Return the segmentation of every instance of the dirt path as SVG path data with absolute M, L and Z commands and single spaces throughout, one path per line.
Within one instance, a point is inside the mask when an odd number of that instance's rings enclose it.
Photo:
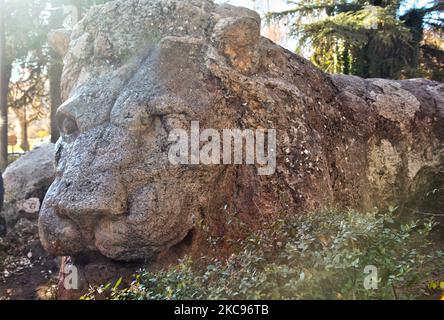
M 53 270 L 54 263 L 46 261 L 45 263 L 33 265 L 32 267 L 28 267 L 6 277 L 3 275 L 0 281 L 0 300 L 8 299 L 15 300 L 39 300 L 43 299 L 45 300 L 54 298 L 54 292 L 56 281 L 56 270 Z
M 0 238 L 0 300 L 5 299 L 23 300 L 36 299 L 48 299 L 52 298 L 53 287 L 56 283 L 58 268 L 58 263 L 56 259 L 46 253 L 42 247 L 38 238 L 37 222 L 24 219 L 18 222 L 12 230 L 10 230 L 4 238 Z

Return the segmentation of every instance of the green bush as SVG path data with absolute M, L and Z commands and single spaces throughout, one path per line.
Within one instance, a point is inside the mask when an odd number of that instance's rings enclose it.
M 418 221 L 400 225 L 394 221 L 394 209 L 385 214 L 325 211 L 302 215 L 287 216 L 241 243 L 242 250 L 223 261 L 215 259 L 203 258 L 194 262 L 187 258 L 168 270 L 155 273 L 141 272 L 129 288 L 118 289 L 118 285 L 111 289 L 109 285 L 93 289 L 83 299 L 93 299 L 97 294 L 106 292 L 111 299 L 405 299 L 424 298 L 431 293 L 427 286 L 443 271 L 444 261 L 444 253 L 435 249 L 429 239 L 429 235 L 435 225 L 432 220 Z M 364 285 L 366 274 L 363 269 L 370 265 L 377 267 L 378 275 L 378 289 L 367 290 Z

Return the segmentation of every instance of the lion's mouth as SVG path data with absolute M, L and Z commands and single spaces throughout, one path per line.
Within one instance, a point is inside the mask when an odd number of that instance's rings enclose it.
M 165 176 L 175 182 L 172 190 L 173 183 L 165 179 L 161 181 L 155 180 L 129 190 L 120 175 L 114 176 L 105 173 L 100 175 L 84 173 L 76 178 L 71 171 L 63 176 L 58 177 L 48 191 L 40 213 L 39 228 L 42 244 L 47 251 L 56 256 L 75 256 L 87 252 L 98 253 L 109 259 L 120 261 L 136 261 L 140 259 L 152 260 L 160 253 L 164 252 L 184 241 L 195 225 L 193 215 L 187 213 L 191 210 L 186 206 L 192 206 L 194 203 L 187 194 L 178 187 L 176 176 Z M 174 197 L 169 196 L 173 189 Z M 66 181 L 73 181 L 69 185 Z

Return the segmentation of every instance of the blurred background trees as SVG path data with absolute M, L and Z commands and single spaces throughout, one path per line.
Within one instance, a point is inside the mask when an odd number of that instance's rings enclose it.
M 106 2 L 105 0 L 3 0 L 0 3 L 2 16 L 0 26 L 0 40 L 3 36 L 4 41 L 0 41 L 0 56 L 2 63 L 0 86 L 4 100 L 0 99 L 0 106 L 3 111 L 2 120 L 4 130 L 0 131 L 0 166 L 4 168 L 7 162 L 7 150 L 4 146 L 8 144 L 8 128 L 10 137 L 19 131 L 19 139 L 9 139 L 11 141 L 19 141 L 19 150 L 28 151 L 31 147 L 28 131 L 32 123 L 41 120 L 40 130 L 33 130 L 33 138 L 42 138 L 50 134 L 53 142 L 57 140 L 59 135 L 54 119 L 55 111 L 61 103 L 60 94 L 60 80 L 62 72 L 62 58 L 48 46 L 48 35 L 51 30 L 58 29 L 74 23 L 81 18 L 81 13 L 92 6 Z M 8 120 L 8 115 L 14 117 L 14 122 Z M 19 128 L 14 128 L 15 122 Z
M 340 73 L 357 75 L 365 78 L 374 77 L 397 79 L 420 77 L 427 77 L 434 80 L 444 81 L 443 67 L 444 59 L 443 43 L 444 15 L 444 0 L 432 0 L 422 7 L 410 6 L 413 1 L 405 0 L 306 0 L 303 1 L 293 1 L 293 7 L 286 11 L 270 14 L 275 19 L 290 18 L 290 32 L 299 42 L 299 46 L 309 48 L 311 60 L 323 70 L 333 73 Z

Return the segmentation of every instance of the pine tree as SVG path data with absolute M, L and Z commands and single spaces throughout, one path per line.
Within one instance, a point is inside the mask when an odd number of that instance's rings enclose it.
M 328 72 L 358 75 L 362 77 L 402 78 L 420 76 L 420 62 L 424 30 L 431 25 L 430 16 L 443 10 L 442 1 L 436 1 L 427 8 L 413 8 L 401 17 L 399 14 L 403 0 L 373 0 L 369 1 L 359 0 L 305 0 L 297 2 L 296 7 L 288 11 L 272 14 L 274 18 L 290 17 L 294 22 L 292 26 L 292 34 L 297 37 L 302 45 L 310 45 L 313 51 L 311 59 L 317 65 Z M 443 28 L 442 21 L 434 20 L 435 28 Z

